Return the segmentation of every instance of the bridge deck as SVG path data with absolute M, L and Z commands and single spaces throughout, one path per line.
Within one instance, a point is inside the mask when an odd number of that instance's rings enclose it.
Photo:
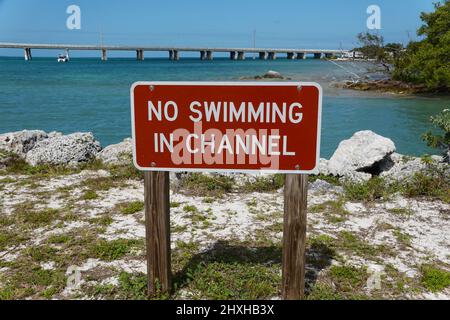
M 21 43 L 4 43 L 0 42 L 0 48 L 23 49 L 27 48 L 32 49 L 57 49 L 80 50 L 96 50 L 133 51 L 137 50 L 150 51 L 180 51 L 184 52 L 201 51 L 224 52 L 239 52 L 254 53 L 263 52 L 286 53 L 325 53 L 336 54 L 345 52 L 349 52 L 346 50 L 319 49 L 284 48 L 249 48 L 227 47 L 222 48 L 216 47 L 177 47 L 141 46 L 130 46 L 108 45 L 103 46 L 97 45 L 85 45 L 63 44 L 43 44 Z

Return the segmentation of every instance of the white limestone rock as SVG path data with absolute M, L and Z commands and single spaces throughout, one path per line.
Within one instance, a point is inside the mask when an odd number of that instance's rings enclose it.
M 87 162 L 95 158 L 95 157 L 101 149 L 100 143 L 94 139 L 93 133 L 82 133 L 78 132 L 68 135 L 55 135 L 47 139 L 37 142 L 33 149 L 28 152 L 25 159 L 29 164 L 34 165 L 42 164 L 65 165 L 74 166 L 80 163 Z
M 350 139 L 342 141 L 328 163 L 328 170 L 331 175 L 343 177 L 351 180 L 358 181 L 368 180 L 374 174 L 378 174 L 382 171 L 387 169 L 391 166 L 389 157 L 396 149 L 392 140 L 381 136 L 369 130 L 365 131 L 356 132 Z
M 33 149 L 38 142 L 48 138 L 48 134 L 41 130 L 25 130 L 21 131 L 0 134 L 0 150 L 10 153 L 18 154 L 20 157 L 24 157 L 26 153 Z
M 132 142 L 131 138 L 126 138 L 123 142 L 116 144 L 108 146 L 101 151 L 96 157 L 104 162 L 103 163 L 110 165 L 121 165 L 128 164 L 132 163 Z
M 417 173 L 421 172 L 425 174 L 430 173 L 430 167 L 422 158 L 405 156 L 395 153 L 390 156 L 394 164 L 388 171 L 381 172 L 380 176 L 388 180 L 395 181 L 402 181 L 407 180 L 414 176 Z M 443 157 L 437 156 L 431 156 L 432 165 L 450 172 L 450 168 L 444 161 Z M 432 168 L 431 171 L 435 171 Z
M 276 71 L 270 70 L 264 74 L 263 77 L 263 78 L 267 78 L 271 79 L 269 78 L 277 79 L 281 79 L 285 78 L 281 75 L 282 74 Z
M 330 173 L 328 167 L 328 160 L 323 158 L 320 158 L 319 163 L 319 167 L 318 165 L 319 170 L 319 174 L 326 175 L 330 175 Z

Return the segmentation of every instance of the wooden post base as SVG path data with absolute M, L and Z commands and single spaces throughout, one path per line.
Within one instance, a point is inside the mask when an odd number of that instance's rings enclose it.
M 305 261 L 306 239 L 307 215 L 307 191 L 308 175 L 288 174 L 286 176 L 284 195 L 284 218 L 282 260 L 282 298 L 288 300 L 297 300 L 304 298 L 305 278 Z
M 169 189 L 170 181 L 168 172 L 144 172 L 145 213 L 146 242 L 147 254 L 148 290 L 149 297 L 153 297 L 159 293 L 167 293 L 171 291 L 171 259 L 170 236 L 170 210 Z

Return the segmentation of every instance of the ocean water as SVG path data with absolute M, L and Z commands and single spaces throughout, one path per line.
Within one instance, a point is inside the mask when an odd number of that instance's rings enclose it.
M 144 61 L 137 61 L 133 59 L 113 59 L 103 62 L 98 59 L 73 59 L 68 63 L 58 63 L 52 58 L 36 58 L 32 61 L 27 62 L 20 58 L 0 58 L 0 133 L 28 129 L 41 129 L 47 131 L 60 131 L 67 134 L 77 131 L 91 131 L 104 146 L 121 141 L 131 135 L 130 121 L 129 93 L 131 84 L 136 81 L 176 80 L 193 81 L 227 81 L 238 80 L 242 77 L 262 74 L 269 70 L 275 70 L 294 80 L 315 81 L 320 83 L 324 90 L 321 157 L 329 158 L 341 140 L 348 138 L 356 131 L 368 129 L 390 138 L 395 142 L 399 153 L 417 155 L 436 152 L 426 147 L 419 136 L 430 127 L 428 120 L 430 116 L 450 106 L 450 97 L 400 97 L 387 94 L 370 94 L 332 88 L 331 83 L 351 77 L 350 72 L 355 72 L 362 76 L 367 68 L 363 63 L 345 62 L 340 63 L 341 68 L 325 60 L 288 60 L 262 61 L 249 58 L 244 61 L 231 61 L 224 58 L 211 61 L 202 61 L 193 58 L 176 61 L 165 59 L 148 59 Z

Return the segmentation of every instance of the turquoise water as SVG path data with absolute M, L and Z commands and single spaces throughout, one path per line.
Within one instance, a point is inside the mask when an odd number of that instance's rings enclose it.
M 450 97 L 427 98 L 423 97 L 396 97 L 385 95 L 362 94 L 348 90 L 339 90 L 329 86 L 332 81 L 348 78 L 349 74 L 344 70 L 326 61 L 312 60 L 290 61 L 283 59 L 272 61 L 262 61 L 250 59 L 243 61 L 231 61 L 227 59 L 217 59 L 213 61 L 201 61 L 197 59 L 182 59 L 176 62 L 165 59 L 150 59 L 140 62 L 133 59 L 112 59 L 104 63 L 97 59 L 72 59 L 70 63 L 58 64 L 55 59 L 39 58 L 26 62 L 19 58 L 0 58 L 0 133 L 26 129 L 38 129 L 68 133 L 79 131 L 91 131 L 104 146 L 118 142 L 130 136 L 129 88 L 133 82 L 143 80 L 237 80 L 241 77 L 262 74 L 269 70 L 275 70 L 295 80 L 318 81 L 324 88 L 322 139 L 321 156 L 329 158 L 340 141 L 351 136 L 355 131 L 369 129 L 392 139 L 400 153 L 416 155 L 433 152 L 420 140 L 420 135 L 429 128 L 428 117 L 450 105 Z M 365 65 L 352 63 L 341 63 L 345 68 L 362 74 Z

